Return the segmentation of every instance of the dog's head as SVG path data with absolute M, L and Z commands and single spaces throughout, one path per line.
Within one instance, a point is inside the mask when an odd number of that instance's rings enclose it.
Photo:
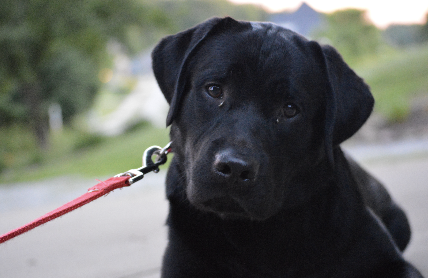
M 357 132 L 372 111 L 373 99 L 367 86 L 345 63 L 340 56 L 332 47 L 322 46 L 291 31 L 272 24 L 236 21 L 230 18 L 213 18 L 189 30 L 164 38 L 152 52 L 154 74 L 170 106 L 166 124 L 172 124 L 171 131 L 174 151 L 183 168 L 186 181 L 185 192 L 190 203 L 203 210 L 215 212 L 222 217 L 242 217 L 251 219 L 264 220 L 275 214 L 282 208 L 302 203 L 318 191 L 317 179 L 325 178 L 324 174 L 333 163 L 333 148 Z

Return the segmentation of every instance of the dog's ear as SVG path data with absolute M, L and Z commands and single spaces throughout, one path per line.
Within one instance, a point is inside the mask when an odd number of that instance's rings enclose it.
M 203 41 L 217 30 L 226 30 L 229 25 L 239 23 L 230 17 L 224 18 L 212 18 L 188 30 L 163 38 L 155 48 L 152 53 L 152 65 L 154 73 L 160 88 L 166 99 L 170 105 L 170 109 L 167 118 L 167 125 L 171 124 L 178 110 L 181 98 L 184 92 L 186 83 L 186 68 L 188 60 L 194 53 L 197 48 Z
M 373 109 L 374 100 L 369 88 L 365 83 L 343 60 L 339 53 L 332 46 L 321 46 L 329 82 L 329 87 L 326 98 L 326 107 L 325 130 L 326 148 L 330 161 L 333 162 L 333 148 L 352 136 L 363 125 L 370 115 Z

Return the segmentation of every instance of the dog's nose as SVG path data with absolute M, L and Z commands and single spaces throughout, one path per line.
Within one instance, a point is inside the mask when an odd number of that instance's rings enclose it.
M 246 182 L 251 182 L 255 180 L 259 168 L 259 164 L 254 158 L 243 156 L 245 155 L 240 156 L 236 154 L 231 150 L 225 150 L 216 154 L 214 164 L 214 170 L 217 175 L 231 182 L 239 182 L 237 183 Z

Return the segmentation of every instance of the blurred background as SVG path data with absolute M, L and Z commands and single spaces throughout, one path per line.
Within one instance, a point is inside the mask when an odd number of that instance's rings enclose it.
M 428 242 L 428 221 L 423 216 L 428 210 L 424 200 L 428 198 L 425 181 L 428 174 L 428 3 L 413 0 L 383 4 L 379 1 L 298 1 L 214 0 L 210 1 L 180 0 L 175 1 L 159 0 L 0 0 L 0 224 L 0 235 L 32 219 L 28 211 L 53 202 L 58 205 L 72 198 L 63 192 L 73 192 L 94 185 L 94 178 L 105 178 L 141 165 L 141 155 L 149 145 L 165 145 L 168 141 L 168 130 L 164 126 L 168 107 L 151 72 L 150 52 L 160 38 L 191 27 L 213 16 L 231 16 L 239 20 L 270 21 L 291 29 L 311 39 L 336 47 L 346 61 L 370 86 L 376 101 L 375 111 L 365 127 L 353 138 L 344 144 L 345 148 L 367 167 L 371 167 L 379 179 L 391 183 L 390 188 L 398 198 L 410 206 L 415 205 L 418 242 Z M 20 277 L 16 272 L 18 268 L 26 273 L 35 273 L 38 255 L 32 254 L 18 267 L 8 263 L 3 256 L 13 259 L 21 243 L 16 239 L 14 245 L 0 246 L 0 270 L 9 267 L 9 272 Z M 149 271 L 136 269 L 137 277 L 156 277 L 163 248 L 157 248 L 156 263 L 147 263 Z M 428 246 L 418 244 L 419 248 L 410 252 L 418 265 L 426 265 Z M 95 275 L 100 268 L 95 265 L 93 274 L 83 271 L 80 276 L 75 273 L 69 277 L 134 277 L 119 271 L 115 276 Z M 160 212 L 160 227 L 166 216 L 166 202 Z M 39 275 L 24 277 L 50 277 L 42 267 Z M 16 221 L 11 218 L 18 209 L 23 216 Z M 61 272 L 55 272 L 52 277 L 68 277 Z M 413 188 L 412 195 L 403 189 L 403 185 Z M 395 177 L 394 173 L 408 173 L 404 178 Z M 156 193 L 157 198 L 163 202 L 163 195 Z M 125 193 L 123 200 L 130 200 Z M 409 182 L 409 174 L 415 181 Z
M 350 65 L 368 82 L 377 101 L 374 127 L 378 132 L 366 132 L 365 139 L 388 139 L 409 134 L 401 129 L 407 125 L 421 125 L 416 132 L 423 133 L 426 126 L 428 101 L 427 97 L 428 79 L 428 3 L 423 9 L 413 5 L 414 15 L 404 23 L 394 23 L 394 16 L 399 20 L 399 14 L 388 12 L 388 5 L 382 7 L 383 13 L 390 16 L 376 25 L 370 15 L 371 4 L 366 4 L 366 9 L 344 8 L 346 1 L 335 4 L 317 4 L 338 11 L 320 12 L 306 3 L 284 1 L 296 6 L 282 11 L 288 4 L 280 5 L 281 1 L 272 1 L 272 7 L 260 5 L 270 1 L 259 1 L 259 5 L 245 4 L 223 0 L 211 1 L 86 0 L 81 1 L 17 0 L 1 0 L 0 8 L 0 183 L 38 179 L 52 176 L 76 174 L 86 176 L 109 175 L 140 164 L 139 157 L 135 160 L 129 158 L 142 152 L 144 147 L 154 143 L 162 144 L 168 140 L 164 131 L 167 106 L 153 78 L 151 70 L 150 51 L 161 37 L 189 28 L 210 17 L 228 15 L 241 20 L 271 21 L 294 30 L 310 38 L 335 46 Z M 399 125 L 399 132 L 389 132 Z

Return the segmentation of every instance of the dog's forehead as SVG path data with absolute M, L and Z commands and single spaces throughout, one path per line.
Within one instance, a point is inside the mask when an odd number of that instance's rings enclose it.
M 250 22 L 251 28 L 250 37 L 255 38 L 259 41 L 259 53 L 274 59 L 283 59 L 287 60 L 296 59 L 303 60 L 299 62 L 305 62 L 306 59 L 303 48 L 307 44 L 308 40 L 302 36 L 290 30 L 269 22 Z
M 196 59 L 201 66 L 205 64 L 211 66 L 215 63 L 218 68 L 233 64 L 241 64 L 257 66 L 258 71 L 269 68 L 274 71 L 283 70 L 287 64 L 297 64 L 302 65 L 307 63 L 307 55 L 303 53 L 303 48 L 307 41 L 304 37 L 290 30 L 274 24 L 266 22 L 251 22 L 246 24 L 249 28 L 233 29 L 225 29 L 209 37 L 202 45 L 199 51 L 197 51 Z

